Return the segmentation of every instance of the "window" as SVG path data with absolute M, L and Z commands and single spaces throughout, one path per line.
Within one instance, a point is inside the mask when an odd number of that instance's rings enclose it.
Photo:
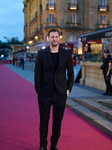
M 76 9 L 77 5 L 76 4 L 76 0 L 70 0 L 70 9 Z
M 70 0 L 70 4 L 75 5 L 76 4 L 76 0 Z
M 53 23 L 54 19 L 54 15 L 53 14 L 49 14 L 49 23 Z
M 105 15 L 100 15 L 100 24 L 107 24 L 106 17 Z
M 105 7 L 106 5 L 106 0 L 100 0 L 100 6 Z
M 54 0 L 49 0 L 49 5 L 52 6 L 54 4 Z
M 100 28 L 107 28 L 107 20 L 105 15 L 100 15 Z
M 49 9 L 54 9 L 54 0 L 49 0 Z
M 72 23 L 76 23 L 76 14 L 72 14 Z
M 78 39 L 76 35 L 74 34 L 70 34 L 67 39 L 68 42 L 78 42 Z

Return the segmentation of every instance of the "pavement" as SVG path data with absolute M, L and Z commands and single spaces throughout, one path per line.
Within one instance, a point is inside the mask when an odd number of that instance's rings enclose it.
M 72 90 L 67 99 L 67 101 L 66 106 L 84 119 L 108 135 L 112 137 L 112 96 L 104 96 L 102 95 L 105 91 L 94 88 L 88 86 L 77 84 L 79 83 L 74 83 Z M 14 66 L 12 64 L 8 64 L 4 66 L 6 66 L 10 69 L 18 74 L 33 84 L 34 84 L 34 71 L 27 69 L 22 70 L 20 67 Z

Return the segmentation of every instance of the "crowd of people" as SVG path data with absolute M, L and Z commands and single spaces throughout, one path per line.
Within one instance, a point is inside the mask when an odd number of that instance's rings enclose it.
M 25 61 L 34 62 L 35 62 L 36 57 L 31 55 L 28 55 L 25 59 Z
M 72 55 L 73 65 L 74 66 L 78 63 L 87 61 L 91 61 L 91 46 L 89 43 L 87 47 L 87 52 L 84 52 L 84 54 L 74 54 Z
M 84 62 L 87 60 L 85 56 L 86 55 L 78 54 L 80 55 L 76 54 L 73 54 L 72 57 L 73 66 L 75 66 L 77 63 Z
M 15 58 L 14 56 L 13 61 L 13 65 L 19 66 L 23 68 L 21 69 L 24 70 L 24 58 L 22 57 L 21 56 L 18 60 L 18 57 Z

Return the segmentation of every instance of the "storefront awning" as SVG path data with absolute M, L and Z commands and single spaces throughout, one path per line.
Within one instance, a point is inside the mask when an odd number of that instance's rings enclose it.
M 51 43 L 48 41 L 46 41 L 46 42 L 38 44 L 34 47 L 39 48 L 45 47 Z
M 81 42 L 84 42 L 94 40 L 105 38 L 112 37 L 112 27 L 108 27 L 110 28 L 106 28 L 98 31 L 92 32 L 87 34 L 81 35 Z

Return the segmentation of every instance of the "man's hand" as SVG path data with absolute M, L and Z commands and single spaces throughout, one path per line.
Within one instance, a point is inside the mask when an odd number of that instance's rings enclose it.
M 108 71 L 106 75 L 108 78 L 109 74 Z
M 67 97 L 69 94 L 69 90 L 67 90 Z

